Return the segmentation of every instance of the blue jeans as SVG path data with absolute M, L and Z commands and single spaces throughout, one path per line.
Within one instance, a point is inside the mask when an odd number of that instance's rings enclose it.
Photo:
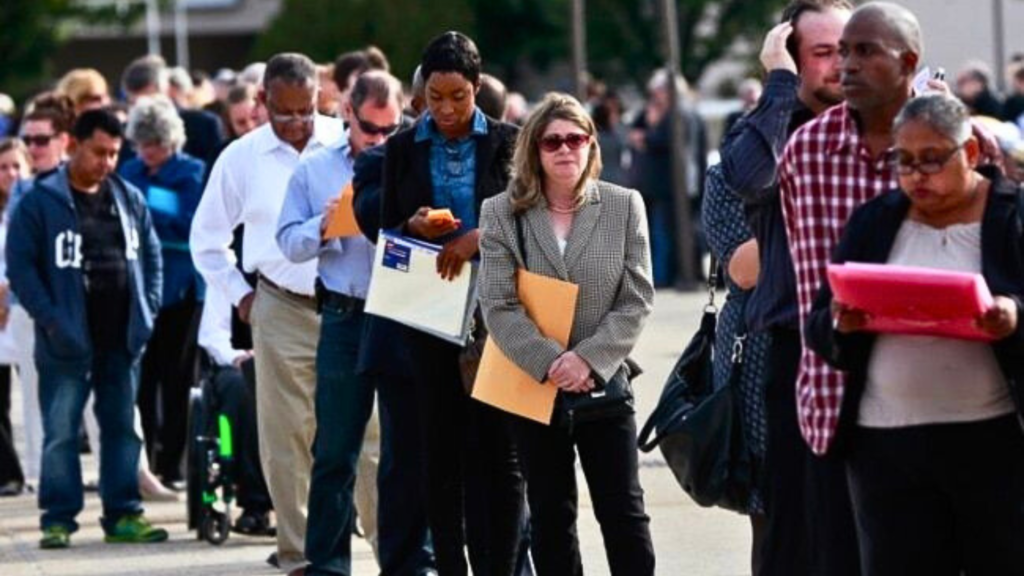
M 39 364 L 39 398 L 44 430 L 44 441 L 39 493 L 39 507 L 43 512 L 41 520 L 42 529 L 61 524 L 73 533 L 79 527 L 74 518 L 83 508 L 83 492 L 79 445 L 84 406 L 91 390 L 95 393 L 95 412 L 100 430 L 100 493 L 103 509 L 102 526 L 108 533 L 122 516 L 142 513 L 137 474 L 141 443 L 134 429 L 134 411 L 138 382 L 139 365 L 137 357 L 132 357 L 125 351 L 95 350 L 91 366 L 74 367 Z
M 314 462 L 311 476 L 305 554 L 310 563 L 306 574 L 351 574 L 351 537 L 354 521 L 353 491 L 358 460 L 367 424 L 373 409 L 376 379 L 356 373 L 357 359 L 364 330 L 365 316 L 360 306 L 325 303 L 321 311 L 321 333 L 317 351 L 317 384 L 315 396 L 315 412 L 318 425 L 313 447 Z M 411 385 L 404 395 L 393 392 L 391 388 L 381 390 L 381 452 L 379 473 L 378 548 L 382 575 L 418 574 L 432 565 L 427 537 L 424 512 L 416 512 L 420 462 L 408 449 L 417 445 L 415 411 Z

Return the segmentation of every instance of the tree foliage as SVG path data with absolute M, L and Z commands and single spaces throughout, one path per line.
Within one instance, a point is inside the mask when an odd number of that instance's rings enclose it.
M 553 63 L 570 61 L 571 0 L 387 0 L 285 0 L 283 10 L 258 41 L 253 55 L 259 59 L 284 50 L 301 50 L 318 61 L 330 61 L 341 52 L 375 44 L 387 53 L 397 75 L 406 79 L 419 60 L 423 47 L 435 35 L 454 28 L 473 36 L 481 50 L 486 66 L 514 84 L 518 72 L 526 65 L 542 71 Z M 641 81 L 655 68 L 664 62 L 659 0 L 586 0 L 588 66 L 595 75 L 615 82 Z M 773 16 L 787 0 L 676 0 L 683 72 L 691 80 L 697 79 L 706 66 L 724 55 L 737 38 L 746 37 L 758 41 L 771 25 Z
M 0 86 L 17 98 L 23 97 L 50 76 L 50 59 L 75 24 L 129 24 L 141 14 L 140 7 L 136 6 L 121 10 L 114 5 L 103 7 L 87 6 L 73 0 L 1 0 L 0 5 L 0 71 Z

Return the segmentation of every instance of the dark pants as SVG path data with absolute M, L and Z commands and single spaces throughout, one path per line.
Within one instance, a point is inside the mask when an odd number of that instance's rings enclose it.
M 944 576 L 1007 576 L 1024 574 L 1024 437 L 1016 417 L 1010 416 L 980 422 L 930 425 L 891 429 L 857 429 L 847 467 L 860 538 L 860 550 L 865 576 L 911 575 Z
M 523 511 L 525 502 L 523 480 L 512 436 L 502 412 L 470 399 L 464 390 L 458 366 L 458 347 L 422 333 L 410 333 L 408 337 L 416 370 L 415 379 L 425 462 L 427 510 L 439 576 L 466 576 L 468 568 L 463 550 L 468 544 L 469 560 L 475 575 L 506 576 L 513 574 L 519 558 Z
M 424 481 L 424 463 L 419 438 L 420 430 L 414 383 L 405 378 L 380 375 L 370 377 L 378 393 L 381 451 L 377 475 L 378 501 L 378 545 L 381 576 L 420 576 L 435 566 L 428 528 L 425 502 L 422 496 Z
M 760 570 L 757 576 L 859 576 L 856 536 L 842 461 L 835 456 L 817 457 L 810 451 L 800 433 L 796 407 L 796 380 L 801 348 L 799 333 L 795 330 L 777 329 L 772 331 L 766 399 L 768 422 L 768 441 L 765 468 L 766 526 L 760 550 Z
M 233 439 L 236 447 L 235 456 L 235 479 L 238 487 L 237 496 L 238 505 L 247 512 L 258 513 L 266 513 L 273 508 L 260 463 L 259 454 L 255 394 L 255 379 L 246 377 L 254 372 L 250 369 L 244 371 L 233 366 L 217 367 L 214 377 L 214 385 L 220 412 L 226 415 L 232 423 Z M 245 362 L 254 362 L 251 358 Z
M 596 422 L 577 424 L 570 435 L 567 428 L 548 426 L 524 419 L 515 419 L 516 436 L 527 480 L 531 519 L 533 560 L 537 576 L 581 576 L 583 572 L 576 527 L 578 501 L 575 464 L 577 450 L 601 531 L 612 576 L 646 576 L 655 574 L 655 557 L 649 529 L 649 518 L 644 511 L 643 492 L 639 482 L 635 418 L 630 415 Z
M 358 460 L 375 396 L 375 379 L 357 373 L 356 367 L 365 321 L 361 301 L 331 298 L 321 306 L 321 332 L 317 352 L 317 384 L 315 396 L 317 431 L 312 450 L 314 459 L 310 488 L 305 553 L 310 563 L 306 574 L 351 574 L 351 540 L 355 518 L 353 495 Z M 419 574 L 431 567 L 425 517 L 421 505 L 415 501 L 421 477 L 416 471 L 421 462 L 413 453 L 418 435 L 416 415 L 409 386 L 401 391 L 387 386 L 381 397 L 382 448 L 378 479 L 378 550 L 383 574 Z
M 37 365 L 39 374 L 39 396 L 44 432 L 44 442 L 39 494 L 39 507 L 43 512 L 41 522 L 42 528 L 60 524 L 73 533 L 78 526 L 74 519 L 83 508 L 83 489 L 79 454 L 80 436 L 84 407 L 91 391 L 95 394 L 95 411 L 100 431 L 100 495 L 103 507 L 102 525 L 109 532 L 121 517 L 142 512 L 138 484 L 138 462 L 141 444 L 134 429 L 134 410 L 138 378 L 138 361 L 125 351 L 94 350 L 92 365 L 72 368 L 43 363 Z
M 0 486 L 12 482 L 23 485 L 25 481 L 14 443 L 13 432 L 10 416 L 11 404 L 11 378 L 12 370 L 10 365 L 0 365 Z
M 161 309 L 156 319 L 153 332 L 143 357 L 139 394 L 139 405 L 147 451 L 150 454 L 153 470 L 167 482 L 181 480 L 181 465 L 186 445 L 188 402 L 190 391 L 197 377 L 197 333 L 200 308 L 194 298 L 189 298 Z

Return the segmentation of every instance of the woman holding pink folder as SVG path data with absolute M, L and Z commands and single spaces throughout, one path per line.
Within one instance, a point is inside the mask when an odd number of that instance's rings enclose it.
M 529 117 L 517 141 L 512 182 L 506 192 L 485 201 L 481 210 L 481 264 L 478 281 L 480 301 L 491 337 L 503 353 L 537 381 L 558 387 L 556 414 L 551 426 L 512 416 L 530 503 L 533 559 L 538 576 L 569 576 L 583 574 L 576 529 L 577 503 L 575 459 L 578 452 L 602 533 L 612 575 L 653 576 L 655 559 L 639 480 L 635 419 L 628 401 L 622 403 L 623 410 L 606 412 L 592 420 L 574 422 L 566 405 L 603 385 L 609 397 L 614 382 L 617 391 L 629 390 L 628 357 L 652 308 L 653 290 L 648 232 L 643 201 L 639 193 L 597 180 L 602 165 L 594 124 L 580 104 L 569 95 L 549 94 Z M 519 268 L 577 285 L 579 290 L 568 348 L 544 336 L 526 312 L 517 294 L 516 273 Z
M 1019 387 L 1024 381 L 1024 334 L 1019 321 L 1024 290 L 1024 214 L 1019 213 L 1020 189 L 991 167 L 978 168 L 979 150 L 964 104 L 946 95 L 928 95 L 911 100 L 896 117 L 894 160 L 901 187 L 866 203 L 853 213 L 833 257 L 835 262 L 863 262 L 934 268 L 982 274 L 995 298 L 992 307 L 976 319 L 978 327 L 994 339 L 991 343 L 941 337 L 867 333 L 866 313 L 834 301 L 829 285 L 823 285 L 805 329 L 806 344 L 833 365 L 850 372 L 839 420 L 865 575 L 989 575 L 1024 574 L 1024 436 Z

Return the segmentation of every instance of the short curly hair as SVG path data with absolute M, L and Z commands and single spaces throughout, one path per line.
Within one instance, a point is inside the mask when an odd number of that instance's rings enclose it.
M 426 48 L 422 56 L 421 73 L 425 82 L 429 81 L 431 74 L 435 72 L 444 73 L 453 72 L 461 75 L 473 84 L 478 83 L 481 72 L 481 56 L 473 40 L 464 34 L 456 31 L 449 31 L 433 39 Z
M 158 95 L 139 99 L 129 112 L 127 131 L 127 136 L 134 144 L 157 143 L 167 146 L 176 152 L 180 151 L 184 144 L 186 139 L 184 124 L 172 102 L 166 96 Z

